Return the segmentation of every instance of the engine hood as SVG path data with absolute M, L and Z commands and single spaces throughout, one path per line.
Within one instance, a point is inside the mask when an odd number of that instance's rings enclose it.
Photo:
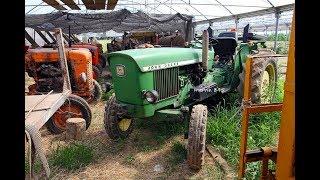
M 114 56 L 122 56 L 134 60 L 142 72 L 146 72 L 160 69 L 164 69 L 172 67 L 183 66 L 185 65 L 198 63 L 202 62 L 202 49 L 184 48 L 147 48 L 145 49 L 135 49 L 119 51 L 111 53 L 108 56 L 112 58 Z M 209 60 L 212 60 L 214 56 L 214 52 L 209 50 Z

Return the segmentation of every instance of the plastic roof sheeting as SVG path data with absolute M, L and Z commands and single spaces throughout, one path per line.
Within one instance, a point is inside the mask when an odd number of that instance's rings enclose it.
M 114 10 L 127 9 L 132 12 L 142 11 L 148 14 L 174 14 L 178 13 L 182 14 L 191 15 L 195 17 L 194 21 L 204 20 L 209 19 L 237 14 L 265 9 L 275 6 L 280 6 L 294 3 L 294 0 L 200 0 L 134 0 L 119 0 Z M 29 5 L 36 5 L 40 4 L 43 0 L 26 0 L 25 3 L 26 5 L 25 12 L 31 11 L 27 14 L 38 14 L 49 13 L 56 10 L 50 6 L 40 6 L 35 8 L 34 10 L 30 11 L 34 6 Z M 76 2 L 81 9 L 80 12 L 89 12 L 111 12 L 107 10 L 86 10 L 86 9 L 81 0 L 76 0 Z M 79 11 L 72 10 L 68 7 L 64 5 L 65 8 L 69 9 L 70 12 L 79 12 Z M 46 5 L 44 2 L 42 5 Z

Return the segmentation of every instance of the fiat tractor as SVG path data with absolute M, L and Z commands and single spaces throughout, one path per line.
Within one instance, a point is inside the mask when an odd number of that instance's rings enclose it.
M 201 44 L 202 48 L 158 48 L 136 49 L 120 51 L 109 54 L 110 68 L 113 79 L 114 94 L 108 100 L 105 107 L 104 122 L 105 129 L 109 137 L 114 140 L 127 137 L 132 132 L 133 128 L 134 120 L 138 118 L 147 120 L 151 120 L 163 117 L 176 116 L 188 121 L 189 130 L 186 136 L 188 140 L 187 151 L 187 161 L 190 169 L 200 170 L 204 162 L 204 157 L 206 137 L 206 126 L 208 111 L 207 107 L 204 103 L 224 94 L 238 90 L 242 96 L 244 76 L 246 70 L 244 65 L 248 55 L 259 55 L 263 54 L 263 58 L 259 58 L 253 63 L 252 92 L 251 101 L 256 103 L 263 102 L 262 93 L 262 86 L 274 86 L 276 82 L 277 70 L 273 51 L 266 49 L 263 42 L 255 41 L 251 41 L 248 32 L 243 33 L 243 41 L 238 43 L 235 37 L 225 37 L 209 38 L 206 29 L 203 33 L 203 38 Z
M 52 89 L 55 92 L 62 92 L 63 83 L 62 72 L 60 67 L 58 50 L 54 48 L 38 48 L 36 49 L 29 49 L 25 56 L 25 67 L 26 71 L 30 77 L 34 78 L 35 84 L 33 84 L 28 87 L 29 91 L 29 95 L 49 93 Z M 71 87 L 73 94 L 77 95 L 85 99 L 88 103 L 100 101 L 102 94 L 101 87 L 97 81 L 93 79 L 92 66 L 92 58 L 91 54 L 89 50 L 84 48 L 66 48 L 66 54 L 68 65 L 70 79 L 71 83 Z

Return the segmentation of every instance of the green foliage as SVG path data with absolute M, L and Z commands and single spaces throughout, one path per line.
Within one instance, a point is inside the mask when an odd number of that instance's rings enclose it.
M 134 156 L 131 154 L 130 153 L 127 157 L 126 155 L 125 162 L 129 164 L 133 164 L 133 163 L 135 160 Z
M 42 166 L 41 162 L 37 159 L 35 161 L 34 167 L 34 171 L 35 173 L 39 173 L 42 167 Z M 30 173 L 30 169 L 29 160 L 26 156 L 25 159 L 25 174 L 29 174 Z
M 50 158 L 52 165 L 60 167 L 69 170 L 73 170 L 78 169 L 87 165 L 93 161 L 93 152 L 92 148 L 82 144 L 74 143 L 73 144 L 63 147 L 58 146 L 56 150 L 53 153 Z
M 228 102 L 223 103 L 226 104 L 231 104 L 231 106 L 227 107 L 220 105 L 214 108 L 209 115 L 207 125 L 207 142 L 211 144 L 217 148 L 221 153 L 224 158 L 231 164 L 234 169 L 237 169 L 239 158 L 240 149 L 241 115 L 240 107 L 236 103 Z M 248 141 L 248 149 L 254 149 L 259 148 L 265 146 L 272 146 L 278 143 L 276 138 L 280 123 L 280 112 L 273 112 L 271 113 L 263 113 L 250 116 L 249 122 Z M 256 179 L 260 176 L 259 172 L 260 168 L 259 163 L 248 163 L 247 169 L 246 178 L 251 179 Z M 283 79 L 279 79 L 276 91 L 275 92 L 275 102 L 282 102 L 283 96 L 283 85 L 284 81 Z M 224 100 L 231 100 L 236 98 L 234 97 L 229 97 Z
M 179 142 L 175 142 L 172 147 L 171 152 L 171 156 L 170 154 L 169 160 L 171 164 L 176 165 L 183 162 L 186 159 L 187 155 L 187 151 L 184 145 Z
M 114 93 L 114 89 L 111 89 L 110 91 L 106 93 L 107 92 L 103 92 L 102 95 L 102 99 L 103 101 L 107 101 L 112 95 Z
M 289 39 L 289 33 L 288 36 L 286 34 L 282 33 L 278 33 L 278 41 L 288 41 Z M 275 41 L 275 33 L 268 35 L 267 40 L 270 41 Z

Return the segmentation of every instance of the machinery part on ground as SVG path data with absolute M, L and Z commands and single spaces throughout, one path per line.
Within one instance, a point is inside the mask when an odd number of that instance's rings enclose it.
M 251 102 L 256 103 L 271 103 L 274 98 L 277 82 L 277 69 L 276 58 L 274 57 L 262 57 L 258 58 L 255 58 L 252 65 L 251 96 Z M 240 82 L 237 88 L 237 91 L 241 94 L 239 95 L 243 96 L 244 82 L 246 69 L 245 71 L 245 63 L 242 63 L 243 70 L 239 75 Z M 271 50 L 267 49 L 260 49 L 258 54 L 256 54 L 257 56 L 262 55 L 272 55 L 276 54 Z
M 99 65 L 93 65 L 92 68 L 93 74 L 93 78 L 94 80 L 98 80 L 101 76 L 101 71 L 99 67 L 97 66 Z
M 109 99 L 106 104 L 105 108 L 104 121 L 104 126 L 106 131 L 110 138 L 114 140 L 118 140 L 120 138 L 125 138 L 129 136 L 133 129 L 133 119 L 129 117 L 126 115 L 126 111 L 118 104 L 114 93 Z
M 59 134 L 65 131 L 66 129 L 66 123 L 67 119 L 72 118 L 76 118 L 76 117 L 85 119 L 86 123 L 86 130 L 90 126 L 92 117 L 91 111 L 89 106 L 87 102 L 82 98 L 76 95 L 71 94 L 66 101 L 59 109 L 55 114 L 53 114 L 46 124 L 47 127 L 50 132 L 54 134 Z
M 97 102 L 101 100 L 102 94 L 102 89 L 100 84 L 95 80 L 93 80 L 94 88 L 93 92 L 93 96 L 92 100 L 93 102 Z
M 50 175 L 50 170 L 49 165 L 47 159 L 45 155 L 45 151 L 43 149 L 41 145 L 41 135 L 38 129 L 34 126 L 26 125 L 25 128 L 25 132 L 28 138 L 29 146 L 31 146 L 31 152 L 28 153 L 31 153 L 31 176 L 33 176 L 34 166 L 36 151 L 39 156 L 46 173 L 48 179 Z
M 204 162 L 206 135 L 207 113 L 208 113 L 207 106 L 199 104 L 194 106 L 193 107 L 191 113 L 189 124 L 188 143 L 187 154 L 187 158 L 188 166 L 192 169 L 196 170 L 200 170 L 201 169 Z

